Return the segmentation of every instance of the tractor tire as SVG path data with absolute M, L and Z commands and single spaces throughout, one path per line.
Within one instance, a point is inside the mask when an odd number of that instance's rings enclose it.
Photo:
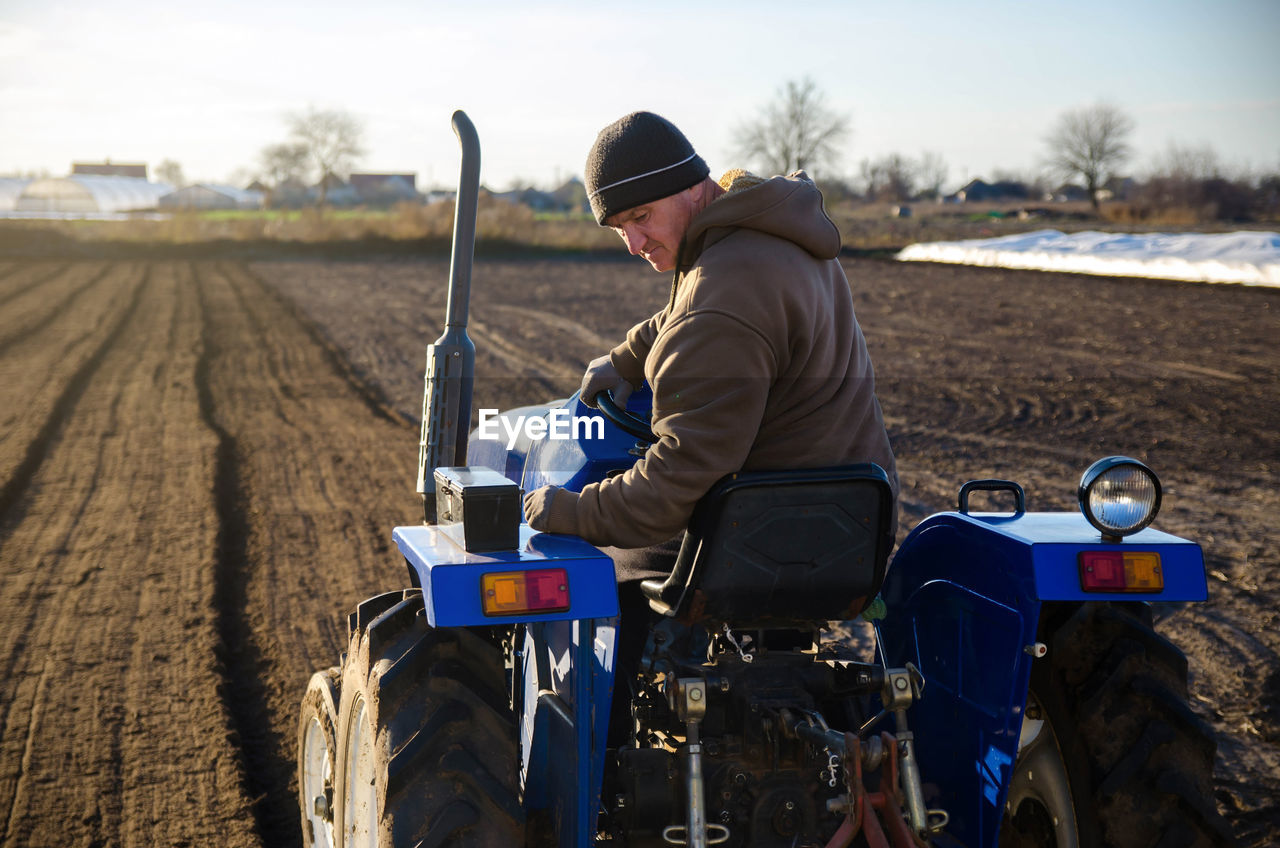
M 298 782 L 303 842 L 304 848 L 334 848 L 333 822 L 334 776 L 338 755 L 336 741 L 338 713 L 337 704 L 341 669 L 336 666 L 315 673 L 310 680 L 301 705 L 298 744 Z
M 349 645 L 342 671 L 338 734 L 338 763 L 334 812 L 335 832 L 340 848 L 385 847 L 511 848 L 523 844 L 524 818 L 518 792 L 517 732 L 506 694 L 506 678 L 501 651 L 480 635 L 460 628 L 436 629 L 427 625 L 421 590 L 405 590 L 399 599 L 380 596 L 365 602 L 353 615 Z
M 1187 706 L 1187 660 L 1180 650 L 1153 629 L 1146 605 L 1088 603 L 1048 610 L 1042 618 L 1042 639 L 1048 646 L 1048 656 L 1034 664 L 1023 738 L 1028 739 L 1028 723 L 1045 722 L 1031 743 L 1023 747 L 1014 769 L 1000 845 L 1109 846 L 1116 848 L 1230 847 L 1234 840 L 1214 804 L 1212 776 L 1215 745 L 1210 729 Z

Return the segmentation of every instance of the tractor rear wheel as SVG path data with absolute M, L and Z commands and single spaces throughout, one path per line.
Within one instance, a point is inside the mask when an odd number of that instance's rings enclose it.
M 305 848 L 334 848 L 332 805 L 334 797 L 334 774 L 337 757 L 336 737 L 338 690 L 341 669 L 337 666 L 314 673 L 302 701 L 298 743 L 298 780 L 303 842 Z
M 342 848 L 373 846 L 457 846 L 461 848 L 508 848 L 522 844 L 523 815 L 517 792 L 518 768 L 516 730 L 505 692 L 506 679 L 501 652 L 483 637 L 462 629 L 433 629 L 426 624 L 421 590 L 409 590 L 388 606 L 384 595 L 364 603 L 377 605 L 356 611 L 343 671 L 338 729 L 338 767 L 334 807 L 336 835 Z
M 1154 630 L 1146 606 L 1090 603 L 1046 612 L 1042 637 L 1049 647 L 1047 658 L 1034 664 L 1023 738 L 1026 742 L 1015 765 L 1001 845 L 1112 846 L 1119 848 L 1149 848 L 1153 846 L 1229 846 L 1233 840 L 1213 801 L 1212 771 L 1215 747 L 1211 732 L 1187 705 L 1187 660 L 1180 650 Z

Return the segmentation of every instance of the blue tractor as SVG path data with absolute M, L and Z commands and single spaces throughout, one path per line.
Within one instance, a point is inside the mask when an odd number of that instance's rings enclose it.
M 621 622 L 612 560 L 581 539 L 534 532 L 521 521 L 520 491 L 551 483 L 573 489 L 625 470 L 645 451 L 649 397 L 639 390 L 623 409 L 599 397 L 608 425 L 580 397 L 503 413 L 503 439 L 469 433 L 473 348 L 465 333 L 480 151 L 473 126 L 461 111 L 452 120 L 463 151 L 446 331 L 428 351 L 418 486 L 427 520 L 392 532 L 408 567 L 408 587 L 366 599 L 348 617 L 349 646 L 339 665 L 312 676 L 301 707 L 297 777 L 306 846 L 752 846 L 1089 845 L 1154 846 L 1231 844 L 1212 797 L 1213 737 L 1187 706 L 1186 659 L 1152 624 L 1151 603 L 1204 601 L 1208 593 L 1200 546 L 1148 527 L 1160 507 L 1161 484 L 1142 463 L 1119 456 L 1099 460 L 1081 478 L 1078 513 L 1032 513 L 1016 482 L 983 480 L 961 486 L 957 510 L 923 519 L 890 559 L 892 498 L 884 471 L 873 465 L 744 473 L 726 477 L 698 504 L 671 577 L 642 584 L 653 620 Z M 618 673 L 618 637 L 625 628 L 644 628 L 638 665 Z M 1012 513 L 971 512 L 969 497 L 986 489 L 1012 501 Z M 847 639 L 851 621 L 874 631 L 874 654 Z

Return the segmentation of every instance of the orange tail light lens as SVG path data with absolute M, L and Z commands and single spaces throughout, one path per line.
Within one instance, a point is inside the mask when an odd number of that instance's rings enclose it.
M 502 616 L 530 613 L 558 612 L 568 610 L 570 606 L 567 573 L 565 569 L 539 569 L 541 570 L 489 573 L 482 575 L 482 608 L 485 615 Z
M 1134 551 L 1083 551 L 1079 555 L 1079 565 L 1081 586 L 1084 591 L 1115 592 L 1158 592 L 1164 589 L 1163 576 L 1159 553 Z

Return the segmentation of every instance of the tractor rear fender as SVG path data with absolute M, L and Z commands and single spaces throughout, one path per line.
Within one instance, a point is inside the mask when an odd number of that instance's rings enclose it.
M 891 564 L 882 591 L 888 612 L 879 629 L 890 667 L 914 663 L 927 680 L 922 699 L 910 710 L 923 776 L 933 794 L 928 803 L 951 812 L 950 832 L 966 845 L 994 845 L 1016 756 L 1032 667 L 1046 649 L 1047 635 L 1039 632 L 1046 605 L 1090 601 L 1148 602 L 1203 601 L 1208 595 L 1200 546 L 1149 528 L 1114 544 L 1105 542 L 1080 513 L 1017 513 L 1013 515 L 942 513 L 922 521 L 903 542 Z M 1100 551 L 1157 554 L 1163 589 L 1119 592 L 1086 591 L 1081 575 L 1089 553 Z
M 516 550 L 469 554 L 457 543 L 448 528 L 431 525 L 396 527 L 392 535 L 424 597 L 424 614 L 430 627 L 508 626 L 512 628 L 511 687 L 514 713 L 519 724 L 521 785 L 524 808 L 534 819 L 562 832 L 561 844 L 587 844 L 587 835 L 593 833 L 603 775 L 614 668 L 618 599 L 612 559 L 577 537 L 538 533 L 521 523 Z M 557 608 L 544 612 L 486 613 L 485 594 L 494 590 L 493 575 L 508 582 L 496 592 L 523 593 L 532 608 L 543 600 L 541 582 L 551 574 Z M 534 582 L 514 589 L 523 573 L 533 575 Z
M 516 630 L 518 650 L 514 672 L 514 701 L 520 726 L 521 780 L 525 808 L 534 822 L 542 823 L 540 829 L 554 832 L 557 845 L 589 845 L 596 828 L 604 771 L 614 669 L 617 619 L 535 622 Z
M 497 625 L 614 617 L 618 611 L 616 584 L 612 559 L 580 538 L 536 532 L 523 523 L 519 525 L 517 548 L 479 553 L 466 551 L 457 539 L 456 526 L 422 525 L 395 527 L 392 538 L 406 560 L 414 586 L 423 589 L 427 622 L 434 627 Z

